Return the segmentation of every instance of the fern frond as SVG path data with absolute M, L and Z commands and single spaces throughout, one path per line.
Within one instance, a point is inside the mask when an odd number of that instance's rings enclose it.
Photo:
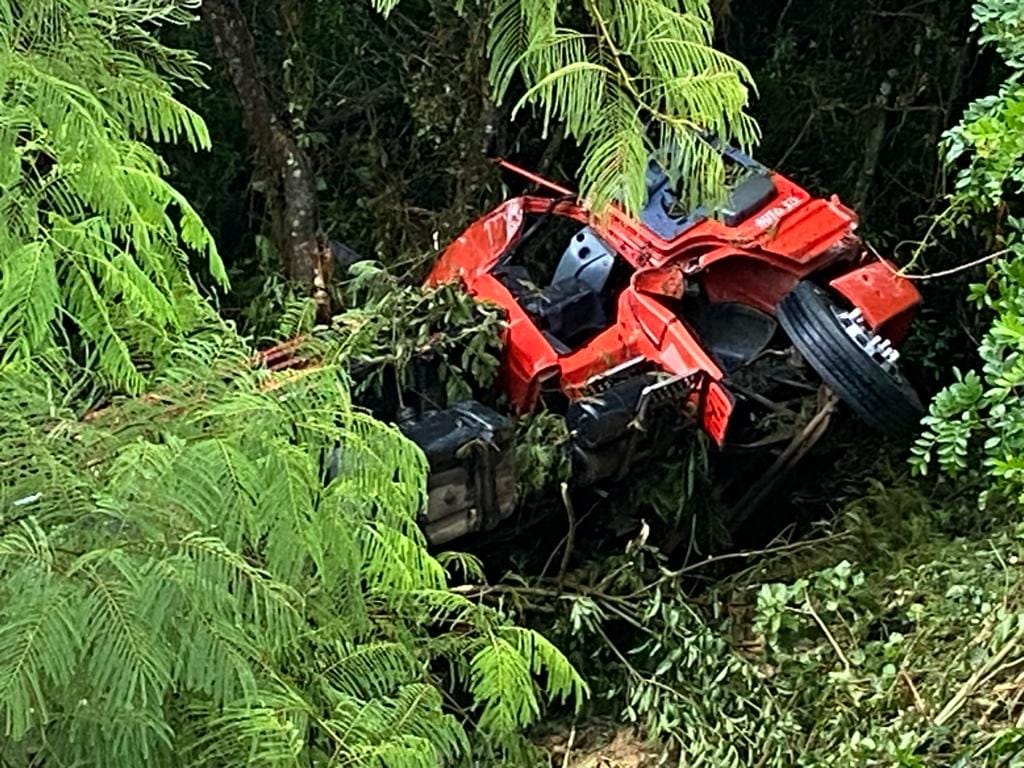
M 342 695 L 337 697 L 332 720 L 338 726 L 333 732 L 336 750 L 345 762 L 355 765 L 380 765 L 415 768 L 451 764 L 458 756 L 468 753 L 468 741 L 464 731 L 455 718 L 442 712 L 441 694 L 435 686 L 423 684 L 411 684 L 402 687 L 394 698 L 365 701 Z
M 158 703 L 152 703 L 144 708 L 101 696 L 77 700 L 75 708 L 65 714 L 61 729 L 48 729 L 48 737 L 41 758 L 85 764 L 94 763 L 97 755 L 102 755 L 102 764 L 111 768 L 132 768 L 157 764 L 169 753 L 173 754 L 175 733 Z
M 3 361 L 26 355 L 29 351 L 41 349 L 51 341 L 51 325 L 56 319 L 59 294 L 57 275 L 52 253 L 40 243 L 32 242 L 23 244 L 7 257 L 3 283 L 0 287 L 0 339 L 8 339 L 12 342 L 3 352 Z
M 29 567 L 39 576 L 48 576 L 53 571 L 55 556 L 50 539 L 34 517 L 20 521 L 0 539 L 0 575 L 13 569 Z
M 304 297 L 290 299 L 281 312 L 272 337 L 279 339 L 291 339 L 309 333 L 315 325 L 317 308 L 316 302 L 310 297 Z
M 593 204 L 596 210 L 601 210 L 614 201 L 620 201 L 630 209 L 635 210 L 642 206 L 646 196 L 646 172 L 650 150 L 646 144 L 642 122 L 633 104 L 623 93 L 611 104 L 604 114 L 602 127 L 593 133 L 581 173 L 581 183 L 584 188 L 595 190 Z
M 490 79 L 498 102 L 505 98 L 516 75 L 524 81 L 526 91 L 514 107 L 514 112 L 531 103 L 540 107 L 545 127 L 555 119 L 585 148 L 581 179 L 582 198 L 599 214 L 613 201 L 635 213 L 644 202 L 643 186 L 647 165 L 637 160 L 641 152 L 649 155 L 649 133 L 687 131 L 699 140 L 710 133 L 722 141 L 747 148 L 759 138 L 756 125 L 746 112 L 753 80 L 745 66 L 713 48 L 713 28 L 708 1 L 695 0 L 589 0 L 583 4 L 589 23 L 584 31 L 566 28 L 555 5 L 547 0 L 503 0 L 493 5 L 488 51 L 491 60 Z M 669 176 L 686 176 L 686 202 L 692 204 L 722 199 L 723 158 L 709 155 L 701 144 L 689 140 L 667 155 Z M 689 151 L 699 152 L 701 157 L 687 157 Z
M 459 574 L 461 579 L 467 582 L 486 583 L 486 576 L 481 560 L 472 554 L 454 551 L 446 551 L 438 554 L 436 558 L 445 570 L 450 573 L 455 572 Z
M 445 583 L 444 569 L 424 548 L 421 540 L 408 536 L 404 533 L 388 526 L 366 522 L 361 527 L 357 537 L 363 557 L 362 575 L 370 592 L 398 595 L 424 589 L 441 590 Z
M 327 667 L 318 673 L 326 679 L 334 689 L 353 697 L 363 699 L 388 696 L 403 684 L 412 682 L 421 670 L 421 665 L 406 644 L 393 641 L 373 641 L 361 644 L 339 643 L 334 650 L 336 656 Z
M 193 715 L 201 724 L 188 751 L 191 765 L 206 765 L 293 766 L 307 744 L 307 731 L 315 714 L 310 705 L 299 692 L 289 687 L 278 685 L 258 692 L 254 697 L 228 704 L 218 714 L 200 706 L 193 709 Z
M 53 575 L 28 577 L 22 572 L 0 581 L 0 712 L 3 718 L 3 737 L 17 741 L 31 730 L 45 723 L 51 715 L 54 702 L 53 694 L 69 685 L 78 668 L 78 663 L 85 640 L 80 633 L 83 609 L 79 594 Z
M 498 636 L 484 642 L 470 662 L 470 690 L 473 695 L 475 705 L 482 708 L 479 720 L 479 727 L 500 740 L 504 735 L 514 733 L 520 728 L 533 722 L 540 714 L 540 705 L 531 674 L 530 663 L 509 641 Z
M 172 678 L 171 670 L 172 658 L 159 635 L 165 630 L 173 594 L 164 589 L 160 572 L 147 565 L 140 565 L 118 550 L 91 552 L 74 563 L 69 572 L 72 576 L 81 571 L 88 586 L 83 602 L 88 617 L 84 641 L 88 660 L 85 673 L 93 690 L 106 692 L 112 700 L 143 708 L 163 699 Z
M 329 365 L 292 376 L 259 369 L 243 341 L 211 323 L 155 356 L 151 388 L 143 398 L 120 398 L 82 417 L 92 394 L 79 383 L 84 376 L 60 357 L 12 361 L 1 366 L 0 409 L 9 415 L 0 436 L 0 696 L 0 717 L 9 733 L 0 743 L 0 760 L 12 761 L 36 744 L 46 764 L 177 765 L 184 754 L 196 762 L 232 765 L 292 765 L 329 755 L 350 765 L 451 765 L 470 758 L 469 729 L 507 756 L 523 747 L 514 730 L 532 721 L 546 699 L 577 700 L 582 689 L 555 651 L 536 638 L 505 632 L 510 623 L 502 614 L 449 589 L 447 569 L 456 564 L 481 579 L 477 561 L 452 554 L 433 558 L 416 523 L 425 501 L 426 457 L 400 433 L 354 408 L 339 370 Z M 444 668 L 459 694 L 473 696 L 485 718 L 481 728 L 448 712 L 435 671 Z M 321 480 L 323 457 L 337 450 L 337 474 L 325 488 Z
M 318 479 L 312 472 L 308 457 L 298 449 L 279 451 L 268 457 L 261 467 L 261 475 L 267 480 L 261 489 L 255 512 L 257 526 L 266 533 L 266 554 L 269 569 L 287 583 L 295 583 L 310 563 L 322 572 L 324 568 L 324 542 L 320 540 L 316 512 L 316 503 Z
M 189 250 L 204 256 L 215 278 L 226 285 L 226 274 L 211 237 L 188 202 L 164 180 L 166 166 L 145 141 L 182 141 L 195 148 L 209 147 L 209 137 L 201 117 L 175 99 L 170 73 L 194 82 L 199 69 L 192 57 L 160 45 L 153 24 L 181 23 L 195 3 L 178 0 L 157 0 L 144 12 L 133 4 L 77 0 L 25 3 L 2 0 L 0 14 L 4 26 L 0 57 L 0 89 L 4 94 L 4 108 L 0 115 L 0 148 L 18 164 L 6 163 L 0 177 L 0 271 L 4 275 L 0 335 L 5 360 L 26 359 L 53 349 L 67 350 L 64 335 L 68 319 L 85 340 L 91 360 L 113 385 L 136 391 L 144 384 L 137 362 L 179 336 L 201 308 L 185 267 Z
M 495 617 L 476 603 L 457 593 L 447 589 L 422 588 L 403 593 L 393 604 L 393 608 L 397 613 L 417 620 L 433 626 L 472 626 L 478 631 L 486 633 L 492 629 Z
M 241 627 L 216 612 L 210 612 L 200 603 L 195 610 L 188 613 L 175 629 L 175 635 L 181 638 L 180 649 L 174 668 L 174 675 L 183 692 L 196 693 L 209 697 L 215 705 L 220 706 L 232 701 L 250 698 L 255 695 L 258 685 L 252 660 L 260 657 L 262 649 L 256 639 L 250 637 L 251 629 Z
M 279 650 L 289 645 L 299 632 L 302 618 L 302 597 L 284 582 L 273 579 L 269 573 L 251 565 L 236 551 L 229 549 L 218 539 L 193 532 L 177 543 L 178 556 L 169 558 L 166 565 L 182 585 L 185 597 L 195 610 L 209 616 L 244 616 L 250 633 L 260 639 L 262 646 L 272 650 Z
M 490 21 L 490 33 L 486 48 L 489 60 L 489 79 L 491 83 L 494 97 L 499 103 L 503 101 L 516 74 L 521 60 L 530 44 L 530 31 L 529 18 L 521 0 L 497 0 L 492 7 Z
M 560 650 L 537 631 L 517 626 L 507 626 L 498 631 L 500 636 L 509 642 L 528 663 L 532 673 L 536 675 L 546 674 L 546 685 L 545 690 L 548 696 L 558 699 L 562 702 L 571 701 L 577 711 L 589 693 L 588 685 Z
M 519 730 L 535 721 L 540 712 L 539 690 L 533 675 L 543 675 L 546 681 L 543 690 L 549 697 L 572 702 L 577 709 L 588 694 L 586 683 L 561 652 L 542 636 L 532 630 L 506 625 L 480 641 L 469 665 L 469 683 L 475 706 L 482 707 L 478 726 L 491 734 L 498 744 L 514 745 Z

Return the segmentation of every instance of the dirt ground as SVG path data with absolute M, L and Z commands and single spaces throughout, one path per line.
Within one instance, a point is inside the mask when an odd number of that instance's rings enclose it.
M 642 741 L 631 728 L 611 723 L 597 723 L 584 726 L 544 739 L 544 746 L 550 751 L 552 768 L 655 768 L 660 751 L 659 747 Z

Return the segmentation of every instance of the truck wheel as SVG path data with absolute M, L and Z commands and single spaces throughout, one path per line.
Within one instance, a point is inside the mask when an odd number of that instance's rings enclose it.
M 897 364 L 898 354 L 888 341 L 871 332 L 864 323 L 859 309 L 844 311 L 834 303 L 824 290 L 809 282 L 802 281 L 784 298 L 777 308 L 777 319 L 796 348 L 830 388 L 870 427 L 880 432 L 911 432 L 918 426 L 924 410 L 918 395 L 903 376 Z

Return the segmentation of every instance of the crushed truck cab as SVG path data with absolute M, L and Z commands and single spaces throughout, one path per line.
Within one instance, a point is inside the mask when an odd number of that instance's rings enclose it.
M 429 540 L 436 545 L 496 526 L 517 507 L 515 419 L 542 408 L 562 416 L 568 429 L 573 483 L 580 487 L 615 482 L 686 429 L 701 428 L 719 448 L 727 445 L 755 406 L 772 400 L 749 386 L 763 362 L 785 361 L 787 379 L 794 369 L 818 378 L 810 392 L 824 384 L 868 426 L 883 433 L 913 430 L 923 413 L 922 403 L 902 372 L 898 349 L 922 300 L 914 285 L 866 245 L 857 234 L 857 216 L 836 197 L 821 198 L 731 148 L 722 152 L 733 180 L 726 203 L 715 209 L 684 210 L 664 174 L 652 165 L 648 178 L 648 202 L 637 218 L 616 207 L 596 217 L 569 190 L 506 163 L 508 167 L 547 191 L 511 198 L 475 221 L 445 249 L 427 277 L 427 285 L 458 283 L 477 301 L 500 307 L 505 316 L 498 391 L 485 400 L 436 405 L 436 397 L 414 397 L 417 407 L 386 408 L 400 429 L 422 449 L 429 463 L 428 500 L 420 521 Z M 298 339 L 262 354 L 270 368 L 295 367 Z
M 648 178 L 648 203 L 637 218 L 616 207 L 597 218 L 568 190 L 506 163 L 506 167 L 537 183 L 546 193 L 513 197 L 474 222 L 445 249 L 426 280 L 431 285 L 458 281 L 476 300 L 499 306 L 507 316 L 499 384 L 509 413 L 478 406 L 476 445 L 491 445 L 492 457 L 477 455 L 453 485 L 450 466 L 431 480 L 431 506 L 424 519 L 436 542 L 493 526 L 514 508 L 514 483 L 507 482 L 513 446 L 501 429 L 505 418 L 525 415 L 543 406 L 563 413 L 570 431 L 574 483 L 587 485 L 622 477 L 644 452 L 650 425 L 699 426 L 720 447 L 728 441 L 737 395 L 730 387 L 731 377 L 771 348 L 792 347 L 857 415 L 877 430 L 905 430 L 917 423 L 923 407 L 901 372 L 897 350 L 922 299 L 913 284 L 866 248 L 857 231 L 857 216 L 835 196 L 819 197 L 734 149 L 725 149 L 722 154 L 735 182 L 723 207 L 683 210 L 667 178 L 653 163 Z M 503 468 L 500 480 L 488 477 L 484 465 Z M 480 439 L 485 435 L 505 435 L 504 441 Z M 424 448 L 431 457 L 435 447 L 428 440 Z M 407 433 L 420 441 L 418 426 Z

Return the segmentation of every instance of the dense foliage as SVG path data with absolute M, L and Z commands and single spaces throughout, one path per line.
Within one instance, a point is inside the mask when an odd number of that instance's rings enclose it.
M 266 765 L 323 764 L 423 766 L 530 754 L 520 730 L 538 717 L 546 698 L 579 703 L 587 688 L 577 673 L 545 638 L 449 590 L 447 567 L 478 574 L 473 558 L 429 555 L 415 520 L 424 499 L 425 460 L 411 442 L 350 405 L 346 375 L 330 364 L 278 375 L 263 370 L 246 342 L 211 313 L 185 269 L 188 248 L 208 257 L 214 276 L 224 277 L 208 231 L 162 175 L 164 164 L 144 140 L 207 143 L 203 121 L 176 101 L 169 82 L 197 74 L 191 55 L 159 45 L 151 32 L 159 23 L 188 21 L 189 3 L 90 5 L 69 1 L 4 5 L 5 146 L 16 159 L 4 178 L 3 361 L 0 370 L 0 400 L 7 417 L 0 441 L 0 706 L 3 764 L 177 765 L 183 762 Z
M 944 146 L 947 161 L 958 169 L 945 218 L 951 227 L 976 228 L 989 232 L 988 241 L 999 259 L 990 267 L 987 283 L 972 286 L 970 297 L 994 319 L 977 347 L 983 363 L 981 371 L 956 371 L 958 381 L 937 396 L 925 424 L 928 429 L 916 447 L 921 471 L 932 461 L 957 480 L 979 488 L 982 502 L 1018 504 L 1024 501 L 1024 414 L 1019 391 L 1024 379 L 1024 211 L 1020 211 L 1020 197 L 1024 189 L 1024 73 L 1024 7 L 1020 3 L 985 0 L 976 5 L 974 12 L 983 43 L 994 47 L 1007 65 L 1007 75 L 995 93 L 970 104 L 961 123 L 945 135 Z
M 494 99 L 501 104 L 518 74 L 526 87 L 513 110 L 513 115 L 527 103 L 540 105 L 545 131 L 555 120 L 583 146 L 585 158 L 580 173 L 581 194 L 597 211 L 618 200 L 630 210 L 638 210 L 646 200 L 645 173 L 651 153 L 656 154 L 674 179 L 686 178 L 686 202 L 695 205 L 720 197 L 726 180 L 722 157 L 708 141 L 710 137 L 749 148 L 757 137 L 757 126 L 746 113 L 752 79 L 744 66 L 713 47 L 714 26 L 707 0 L 593 0 L 563 8 L 547 0 L 499 0 L 490 8 L 488 50 Z M 386 12 L 396 6 L 396 0 L 376 0 L 376 5 Z M 572 21 L 581 14 L 587 23 L 580 30 Z
M 989 324 L 979 343 L 980 367 L 971 359 L 934 401 L 915 449 L 914 468 L 940 471 L 917 482 L 883 455 L 868 463 L 862 476 L 871 490 L 841 488 L 842 513 L 798 542 L 777 542 L 765 551 L 692 562 L 671 569 L 658 547 L 645 544 L 617 560 L 582 568 L 547 588 L 572 606 L 570 612 L 551 626 L 572 653 L 603 658 L 604 676 L 595 684 L 681 765 L 1005 766 L 1019 764 L 1024 748 L 1022 725 L 1024 612 L 1021 603 L 1021 410 L 1019 392 L 1022 370 L 1021 178 L 1021 2 L 981 0 L 973 10 L 982 45 L 995 48 L 1006 67 L 994 94 L 970 103 L 961 122 L 946 133 L 942 148 L 953 175 L 952 193 L 932 229 L 945 234 L 943 248 L 959 250 L 961 262 L 973 262 L 972 243 L 985 240 L 997 259 L 971 293 Z M 729 562 L 756 562 L 730 575 Z
M 0 442 L 5 461 L 3 537 L 0 541 L 0 651 L 0 705 L 6 734 L 0 754 L 9 765 L 36 760 L 114 765 L 175 764 L 182 758 L 219 764 L 289 765 L 300 759 L 333 764 L 438 765 L 470 754 L 466 728 L 472 713 L 477 747 L 521 751 L 517 730 L 535 718 L 545 696 L 580 700 L 585 685 L 556 649 L 539 636 L 449 591 L 444 563 L 428 555 L 414 518 L 422 502 L 423 458 L 400 434 L 350 407 L 343 381 L 332 367 L 276 376 L 250 367 L 247 351 L 219 329 L 190 341 L 153 380 L 149 395 L 84 415 L 75 409 L 74 384 L 6 369 L 0 398 L 11 415 Z M 336 451 L 337 476 L 324 484 L 324 462 Z M 448 566 L 478 570 L 472 559 L 449 558 Z M 451 690 L 464 699 L 453 707 L 442 700 Z M 539 689 L 533 674 L 545 673 Z
M 5 363 L 74 348 L 75 356 L 115 386 L 139 390 L 145 381 L 137 357 L 157 354 L 207 311 L 199 300 L 186 270 L 189 252 L 207 258 L 212 274 L 223 283 L 226 277 L 211 236 L 187 200 L 162 178 L 166 167 L 151 143 L 183 140 L 196 149 L 210 146 L 203 119 L 175 99 L 172 90 L 184 82 L 196 82 L 201 68 L 191 53 L 161 45 L 157 33 L 162 26 L 188 23 L 194 3 L 69 2 L 0 4 L 0 78 L 4 103 L 0 115 L 0 254 L 0 345 Z
M 1018 524 L 1001 521 L 965 536 L 963 511 L 947 500 L 942 510 L 918 491 L 878 485 L 804 542 L 780 543 L 766 552 L 669 568 L 656 548 L 649 546 L 568 575 L 560 585 L 553 582 L 545 588 L 570 609 L 549 627 L 571 654 L 591 659 L 592 683 L 649 736 L 658 737 L 659 751 L 677 765 L 750 766 L 935 766 L 1015 765 L 1022 749 L 1020 719 L 1022 641 L 1020 559 L 1024 555 Z M 731 562 L 745 565 L 740 572 L 725 576 Z
M 683 765 L 1015 765 L 1024 751 L 1020 510 L 1024 498 L 1024 2 L 977 0 L 967 37 L 967 2 L 927 1 L 895 12 L 885 3 L 707 2 L 704 0 L 280 2 L 266 6 L 219 0 L 244 19 L 273 106 L 271 125 L 310 158 L 321 221 L 389 264 L 362 261 L 329 287 L 345 310 L 315 326 L 321 305 L 285 280 L 269 224 L 255 201 L 268 194 L 251 156 L 236 87 L 190 0 L 0 0 L 0 765 L 354 765 L 355 766 L 544 764 L 547 757 L 526 737 L 544 713 L 563 731 L 586 727 L 585 715 L 611 715 L 654 742 L 654 751 Z M 929 232 L 943 235 L 931 265 L 972 260 L 978 243 L 999 257 L 972 292 L 981 320 L 953 308 L 956 282 L 933 288 L 918 339 L 923 380 L 949 380 L 945 365 L 957 360 L 956 381 L 935 398 L 915 455 L 924 479 L 910 479 L 901 448 L 840 436 L 835 461 L 812 482 L 840 514 L 802 540 L 708 558 L 701 532 L 714 529 L 719 489 L 700 443 L 680 446 L 619 496 L 576 510 L 562 483 L 567 474 L 563 421 L 545 414 L 519 422 L 521 482 L 532 505 L 542 488 L 568 529 L 497 557 L 486 572 L 473 556 L 429 552 L 414 521 L 424 501 L 425 459 L 397 432 L 351 404 L 401 387 L 411 360 L 429 346 L 450 398 L 489 386 L 502 319 L 450 288 L 410 288 L 427 252 L 500 191 L 484 145 L 531 159 L 544 171 L 581 169 L 581 192 L 599 206 L 615 198 L 637 208 L 643 197 L 643 171 L 652 148 L 705 201 L 720 190 L 723 172 L 703 133 L 751 144 L 758 130 L 746 110 L 754 72 L 767 97 L 755 109 L 768 134 L 769 162 L 794 158 L 804 179 L 840 190 L 890 246 L 919 229 L 917 217 L 942 204 Z M 295 352 L 313 365 L 270 372 L 225 316 L 267 344 L 302 334 Z M 713 48 L 712 8 L 733 57 Z M 494 584 L 495 562 L 525 569 Z

